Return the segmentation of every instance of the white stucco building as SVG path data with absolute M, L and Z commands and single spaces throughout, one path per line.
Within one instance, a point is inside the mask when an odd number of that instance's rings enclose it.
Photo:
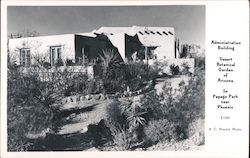
M 88 60 L 96 60 L 104 49 L 114 49 L 124 61 L 126 57 L 128 60 L 134 55 L 141 59 L 172 59 L 176 58 L 175 49 L 175 32 L 173 27 L 156 27 L 134 26 L 131 27 L 101 27 L 100 29 L 87 33 L 70 34 L 46 36 L 32 37 L 9 39 L 9 56 L 10 60 L 16 62 L 16 64 L 27 66 L 35 64 L 39 59 L 52 65 L 55 65 L 59 60 L 63 62 L 70 61 L 74 63 L 80 63 L 87 59 Z
M 127 57 L 127 54 L 130 54 L 129 49 L 129 41 L 126 41 L 126 35 L 129 36 L 133 37 L 137 36 L 139 41 L 142 45 L 148 49 L 147 51 L 151 51 L 151 53 L 155 55 L 154 56 L 153 58 L 158 59 L 174 59 L 175 57 L 175 32 L 173 27 L 153 27 L 137 26 L 134 26 L 130 27 L 101 27 L 100 29 L 93 31 L 98 33 L 102 33 L 108 36 L 113 45 L 117 47 L 122 57 L 123 58 Z

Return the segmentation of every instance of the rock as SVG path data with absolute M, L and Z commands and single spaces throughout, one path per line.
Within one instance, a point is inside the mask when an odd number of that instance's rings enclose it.
M 123 95 L 124 93 L 124 97 L 127 97 L 128 96 L 128 92 L 126 91 L 124 91 Z
M 138 94 L 136 93 L 138 92 L 134 91 L 132 92 L 132 96 L 134 96 Z
M 97 100 L 99 100 L 101 96 L 98 94 L 97 95 L 93 95 L 92 99 Z
M 76 101 L 79 102 L 81 100 L 81 96 L 77 96 Z
M 136 91 L 137 95 L 141 94 L 140 93 L 140 91 Z
M 128 96 L 131 97 L 132 96 L 132 92 L 130 92 L 132 91 L 128 92 Z
M 92 99 L 92 96 L 91 95 L 87 95 L 85 96 L 86 100 L 88 100 Z
M 76 117 L 76 113 L 72 113 L 69 117 L 69 119 L 72 119 Z
M 142 93 L 142 89 L 138 90 L 138 93 L 141 94 Z
M 85 96 L 81 96 L 81 100 L 84 101 L 85 100 Z
M 105 100 L 106 99 L 105 95 L 101 94 L 100 95 L 100 100 Z

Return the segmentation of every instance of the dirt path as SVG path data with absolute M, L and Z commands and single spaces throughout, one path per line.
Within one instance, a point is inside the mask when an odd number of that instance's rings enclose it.
M 65 104 L 60 107 L 61 111 L 59 119 L 54 123 L 54 128 L 52 128 L 56 131 L 52 134 L 48 134 L 45 138 L 39 139 L 34 140 L 36 145 L 33 151 L 79 151 L 86 150 L 93 147 L 91 140 L 91 136 L 87 132 L 87 128 L 89 124 L 96 124 L 106 117 L 106 106 L 113 100 L 107 100 L 103 101 L 97 100 L 87 100 L 80 103 L 71 103 Z
M 107 105 L 113 101 L 111 100 L 106 100 L 102 101 L 98 100 L 93 100 L 91 101 L 85 101 L 78 104 L 71 104 L 73 103 L 66 104 L 62 107 L 64 110 L 69 112 L 68 116 L 64 118 L 66 123 L 62 126 L 61 126 L 57 133 L 58 135 L 65 134 L 75 133 L 78 132 L 83 133 L 87 131 L 87 126 L 90 124 L 96 124 L 106 117 L 106 110 L 105 110 Z

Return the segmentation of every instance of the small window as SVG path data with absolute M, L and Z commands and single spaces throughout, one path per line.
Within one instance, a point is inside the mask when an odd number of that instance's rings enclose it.
M 173 33 L 169 31 L 168 32 L 169 34 L 173 35 Z
M 21 49 L 20 50 L 20 65 L 26 66 L 30 66 L 31 62 L 31 60 L 30 49 L 28 48 L 23 48 Z
M 155 32 L 160 35 L 162 35 L 159 31 Z
M 163 34 L 168 35 L 164 30 L 163 33 Z
M 50 47 L 50 62 L 52 66 L 57 64 L 61 64 L 59 65 L 63 64 L 61 63 L 62 61 L 62 53 L 61 49 L 62 50 L 61 46 L 54 46 Z

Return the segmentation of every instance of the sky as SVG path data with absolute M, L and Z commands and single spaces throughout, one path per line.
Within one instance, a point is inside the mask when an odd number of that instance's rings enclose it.
M 128 27 L 136 25 L 139 26 L 166 27 L 174 27 L 175 29 L 176 36 L 180 41 L 180 43 L 197 44 L 204 48 L 205 44 L 205 6 L 180 5 L 176 6 L 171 6 L 9 6 L 7 10 L 8 30 L 8 35 L 26 31 L 35 31 L 39 33 L 39 35 L 52 35 L 89 32 L 95 29 L 98 29 L 103 26 L 110 27 Z

